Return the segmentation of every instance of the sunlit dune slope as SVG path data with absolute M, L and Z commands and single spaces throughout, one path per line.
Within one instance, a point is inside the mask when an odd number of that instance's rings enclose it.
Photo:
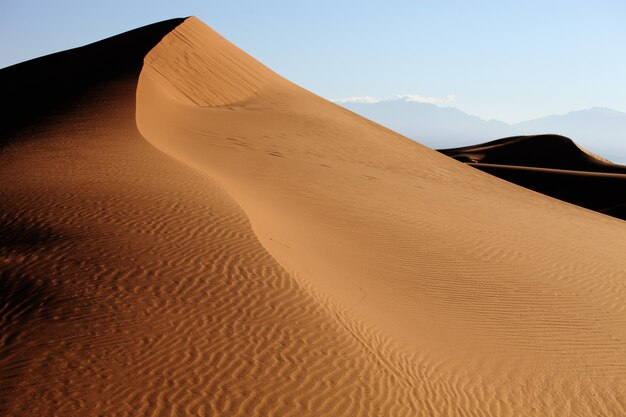
M 624 312 L 623 308 L 626 237 L 623 223 L 521 189 L 472 169 L 388 131 L 271 74 L 258 63 L 253 78 L 262 82 L 234 101 L 215 104 L 199 94 L 189 101 L 179 99 L 178 91 L 202 91 L 210 80 L 193 76 L 217 70 L 204 65 L 215 51 L 203 45 L 220 45 L 219 54 L 235 57 L 229 65 L 218 68 L 238 79 L 250 71 L 249 61 L 240 61 L 240 52 L 198 21 L 192 18 L 171 33 L 148 55 L 138 88 L 137 122 L 142 135 L 161 150 L 215 178 L 246 213 L 257 236 L 272 256 L 341 322 L 360 329 L 358 338 L 385 359 L 399 355 L 405 362 L 393 366 L 417 386 L 427 381 L 444 380 L 448 386 L 417 397 L 442 415 L 492 413 L 512 416 L 535 407 L 543 408 L 541 415 L 558 415 L 565 409 L 584 414 L 597 406 L 613 414 L 621 412 L 623 399 L 614 393 L 624 388 Z M 189 63 L 177 76 L 163 80 L 150 75 L 181 59 Z M 176 38 L 204 39 L 185 52 L 169 47 Z M 221 97 L 231 96 L 230 86 L 222 84 L 214 94 Z M 411 370 L 426 372 L 412 380 Z M 195 79 L 197 90 L 188 86 Z
M 620 416 L 626 414 L 626 238 L 625 223 L 512 185 L 430 150 L 301 89 L 254 60 L 193 17 L 164 30 L 147 27 L 133 33 L 158 37 L 151 52 L 124 58 L 133 65 L 144 60 L 143 71 L 111 74 L 65 98 L 55 113 L 6 132 L 0 166 L 2 291 L 0 311 L 0 415 L 41 415 L 358 416 Z M 46 69 L 33 61 L 21 65 L 33 75 Z M 87 58 L 94 45 L 73 51 Z
M 444 154 L 503 179 L 556 198 L 626 220 L 626 167 L 609 162 L 581 148 L 568 138 L 556 135 L 536 135 L 506 138 L 472 146 L 440 150 Z

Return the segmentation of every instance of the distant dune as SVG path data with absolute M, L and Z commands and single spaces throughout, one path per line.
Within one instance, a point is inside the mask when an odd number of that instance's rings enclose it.
M 16 103 L 1 131 L 0 280 L 0 415 L 13 416 L 183 416 L 626 416 L 626 223 L 519 187 L 453 160 L 310 93 L 271 71 L 194 18 L 154 24 L 101 42 L 0 70 L 0 82 L 7 103 Z
M 626 166 L 614 164 L 585 150 L 566 137 L 555 135 L 532 135 L 506 138 L 472 146 L 439 150 L 444 154 L 508 181 L 559 199 L 626 220 Z
M 414 101 L 410 96 L 400 97 L 381 100 L 360 100 L 356 98 L 338 101 L 344 107 L 419 142 L 434 148 L 442 148 L 466 146 L 483 141 L 488 141 L 509 136 L 543 134 L 548 132 L 561 134 L 571 138 L 585 147 L 615 162 L 626 163 L 626 151 L 624 147 L 626 140 L 626 113 L 606 108 L 597 107 L 556 115 L 552 115 L 517 123 L 509 124 L 495 119 L 487 120 L 466 113 L 454 107 Z

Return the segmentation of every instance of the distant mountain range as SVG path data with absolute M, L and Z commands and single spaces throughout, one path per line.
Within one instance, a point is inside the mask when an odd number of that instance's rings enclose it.
M 441 107 L 435 104 L 414 101 L 403 97 L 373 102 L 343 101 L 337 103 L 352 111 L 433 148 L 447 148 L 465 146 L 510 136 L 540 134 L 559 134 L 570 138 L 584 147 L 614 162 L 626 164 L 626 113 L 606 108 L 596 107 L 587 110 L 573 111 L 563 115 L 553 115 L 514 124 L 510 124 L 496 120 L 485 120 L 452 107 Z

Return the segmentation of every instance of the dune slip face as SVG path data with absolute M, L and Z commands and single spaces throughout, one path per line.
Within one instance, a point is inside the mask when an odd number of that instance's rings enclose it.
M 149 48 L 124 55 L 128 70 L 100 75 L 39 114 L 2 133 L 1 196 L 0 414 L 13 416 L 54 415 L 175 416 L 623 416 L 626 412 L 626 228 L 622 221 L 546 197 L 485 174 L 372 123 L 289 82 L 243 52 L 194 17 L 127 33 L 128 46 L 134 37 L 155 40 Z M 96 52 L 95 44 L 74 50 L 74 58 L 57 57 L 56 66 L 73 65 Z M 45 72 L 44 60 L 20 64 L 32 73 Z M 113 59 L 106 48 L 97 50 L 98 59 Z M 0 83 L 17 75 L 0 70 Z M 83 61 L 81 72 L 90 81 L 88 61 Z
M 444 154 L 490 174 L 522 186 L 570 203 L 626 220 L 626 166 L 612 163 L 580 147 L 568 138 L 556 135 L 533 135 L 506 138 L 467 147 L 439 150 Z

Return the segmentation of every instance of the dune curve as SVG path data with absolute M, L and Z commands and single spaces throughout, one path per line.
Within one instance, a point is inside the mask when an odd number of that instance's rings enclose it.
M 2 273 L 0 305 L 0 413 L 4 415 L 82 415 L 375 416 L 503 416 L 622 415 L 626 413 L 625 382 L 626 228 L 623 222 L 531 192 L 471 168 L 398 135 L 318 97 L 280 77 L 192 17 L 128 32 L 122 44 L 152 46 L 125 52 L 123 70 L 89 75 L 95 59 L 107 62 L 120 53 L 118 41 L 107 40 L 55 57 L 57 68 L 76 67 L 87 81 L 33 117 L 2 131 L 2 179 L 0 212 Z M 27 95 L 37 96 L 48 83 L 42 62 L 35 60 L 0 74 L 0 82 L 15 82 L 18 73 L 31 74 L 37 82 L 22 81 Z
M 620 415 L 624 400 L 614 394 L 623 388 L 623 334 L 618 323 L 623 323 L 622 292 L 624 276 L 624 226 L 620 222 L 532 193 L 468 168 L 355 115 L 275 76 L 254 93 L 221 107 L 190 106 L 180 102 L 170 89 L 183 81 L 170 78 L 165 86 L 147 73 L 141 73 L 138 89 L 137 123 L 142 135 L 159 149 L 215 178 L 247 214 L 258 237 L 270 254 L 346 328 L 359 329 L 354 335 L 381 358 L 394 358 L 392 367 L 413 387 L 445 380 L 445 388 L 416 389 L 419 409 L 435 415 L 517 415 L 523 410 L 536 410 L 537 415 L 587 414 L 599 407 L 610 415 Z M 147 62 L 166 61 L 178 51 L 159 46 L 148 55 Z M 196 31 L 201 22 L 188 20 L 173 32 Z M 214 35 L 208 31 L 196 49 L 215 43 Z M 241 53 L 231 44 L 221 44 L 220 54 Z M 267 68 L 258 63 L 256 79 L 262 79 Z M 238 64 L 220 70 L 241 75 Z M 195 78 L 199 90 L 209 81 Z

